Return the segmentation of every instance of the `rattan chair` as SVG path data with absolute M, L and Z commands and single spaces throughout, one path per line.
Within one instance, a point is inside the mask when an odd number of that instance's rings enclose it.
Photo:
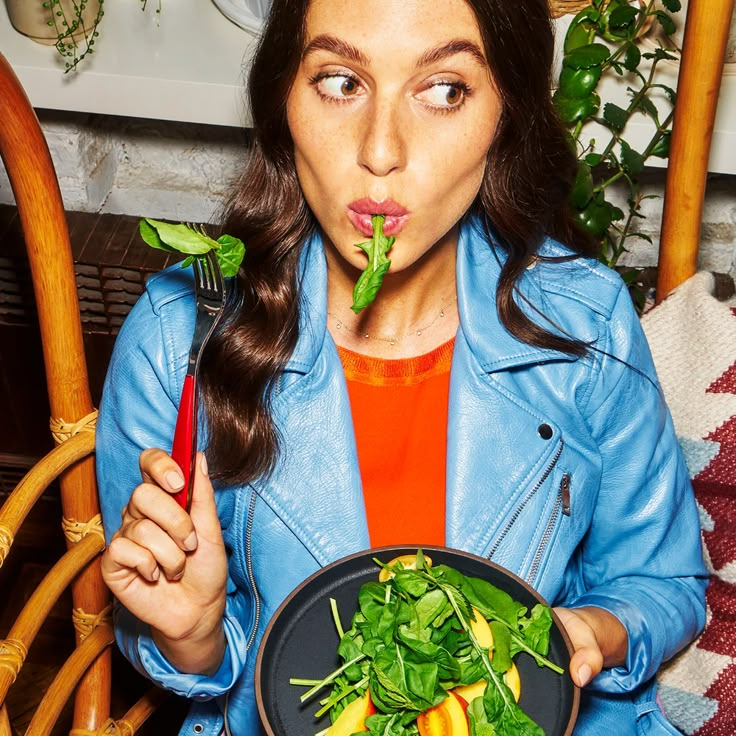
M 7 61 L 0 53 L 0 151 L 14 191 L 27 246 L 40 323 L 52 420 L 52 432 L 58 445 L 26 475 L 0 511 L 0 565 L 7 556 L 20 527 L 32 507 L 52 481 L 59 479 L 68 551 L 43 580 L 0 645 L 0 736 L 10 736 L 12 732 L 4 699 L 22 667 L 29 648 L 55 601 L 69 584 L 72 589 L 77 646 L 45 694 L 25 734 L 29 736 L 49 735 L 67 699 L 74 693 L 73 735 L 134 733 L 161 699 L 161 691 L 152 690 L 118 721 L 111 719 L 111 646 L 110 599 L 99 573 L 99 556 L 104 547 L 93 466 L 95 415 L 89 392 L 70 243 L 59 188 L 44 136 L 29 102 Z M 660 258 L 658 293 L 660 298 L 695 272 L 707 163 L 728 26 L 734 0 L 690 0 L 668 179 Z M 558 0 L 552 4 L 556 15 L 575 11 L 587 3 L 576 0 Z
M 105 544 L 96 490 L 93 453 L 96 413 L 91 403 L 71 247 L 60 191 L 46 142 L 32 107 L 9 64 L 0 53 L 0 152 L 11 182 L 26 243 L 38 311 L 51 413 L 51 430 L 57 446 L 29 471 L 0 510 L 0 566 L 8 555 L 21 524 L 51 482 L 59 480 L 67 550 L 35 590 L 0 646 L 0 736 L 10 736 L 12 732 L 5 700 L 43 623 L 62 592 L 71 585 L 77 646 L 49 686 L 26 731 L 29 736 L 49 734 L 69 697 L 75 692 L 73 736 L 108 733 L 132 734 L 161 699 L 162 691 L 152 691 L 117 722 L 111 719 L 111 599 L 100 575 L 99 558 Z

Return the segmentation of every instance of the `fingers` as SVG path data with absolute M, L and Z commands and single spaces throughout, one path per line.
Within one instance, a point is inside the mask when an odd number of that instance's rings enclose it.
M 131 570 L 135 570 L 139 576 L 151 583 L 157 582 L 160 578 L 160 569 L 158 563 L 152 553 L 147 549 L 122 536 L 115 536 L 110 543 L 103 556 L 101 564 L 103 578 L 111 588 L 115 589 L 115 582 L 122 576 L 128 575 Z
M 147 521 L 161 530 L 182 550 L 188 552 L 192 551 L 197 548 L 198 541 L 192 518 L 176 502 L 170 494 L 152 483 L 144 483 L 136 487 L 123 514 L 123 520 L 121 528 L 123 535 L 132 538 L 131 530 L 140 527 L 141 523 Z M 143 529 L 149 529 L 149 525 L 144 525 Z
M 157 485 L 170 493 L 176 493 L 184 487 L 184 477 L 178 465 L 169 454 L 160 449 L 152 448 L 143 451 L 139 458 L 139 464 L 143 481 Z
M 167 579 L 172 581 L 180 579 L 184 572 L 186 561 L 186 554 L 166 531 L 149 519 L 142 519 L 129 522 L 121 532 L 121 538 L 128 542 L 125 546 L 125 553 L 126 559 L 133 555 L 131 544 L 143 551 L 134 553 L 135 563 L 128 566 L 138 568 L 138 564 L 143 565 L 139 572 L 149 579 L 158 579 L 147 577 L 145 573 L 150 569 L 150 559 L 161 570 Z

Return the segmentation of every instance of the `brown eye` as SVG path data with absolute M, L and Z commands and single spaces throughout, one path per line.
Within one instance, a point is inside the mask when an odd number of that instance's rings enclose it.
M 358 89 L 358 85 L 356 81 L 350 78 L 346 78 L 341 87 L 341 93 L 345 96 L 351 96 L 355 94 Z
M 463 84 L 459 83 L 439 82 L 430 86 L 417 95 L 420 100 L 431 107 L 446 110 L 454 109 L 462 106 L 468 93 L 468 88 Z
M 343 101 L 361 94 L 362 88 L 360 82 L 353 77 L 346 74 L 332 74 L 321 77 L 316 82 L 317 91 L 326 98 L 338 101 Z

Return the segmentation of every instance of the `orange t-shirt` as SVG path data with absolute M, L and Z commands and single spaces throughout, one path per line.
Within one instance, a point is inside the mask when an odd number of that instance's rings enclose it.
M 371 545 L 414 544 L 445 545 L 446 448 L 450 367 L 454 339 L 426 354 L 408 359 L 375 359 L 338 347 L 345 372 L 350 399 Z

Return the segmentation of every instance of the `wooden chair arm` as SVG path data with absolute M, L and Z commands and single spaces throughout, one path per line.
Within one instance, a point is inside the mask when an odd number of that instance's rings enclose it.
M 0 568 L 7 556 L 14 539 L 21 525 L 32 508 L 47 487 L 65 470 L 83 458 L 94 452 L 94 432 L 80 432 L 52 450 L 27 473 L 10 495 L 0 510 Z
M 0 657 L 0 702 L 4 701 L 10 686 L 16 678 L 25 658 L 27 652 L 46 617 L 64 589 L 69 586 L 73 579 L 104 549 L 105 543 L 101 533 L 91 533 L 84 537 L 67 551 L 47 574 L 35 590 L 12 626 L 5 641 L 0 643 L 0 655 L 6 650 L 5 661 Z M 11 656 L 15 650 L 16 656 Z
M 114 641 L 114 635 L 111 625 L 104 624 L 99 626 L 77 647 L 58 672 L 41 701 L 27 729 L 25 736 L 49 736 L 54 725 L 62 710 L 78 683 L 89 667 Z

